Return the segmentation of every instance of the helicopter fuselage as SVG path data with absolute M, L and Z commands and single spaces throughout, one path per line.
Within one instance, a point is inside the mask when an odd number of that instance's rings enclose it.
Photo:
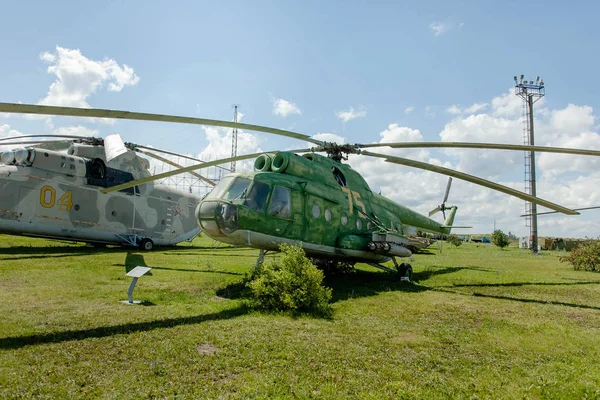
M 139 157 L 131 150 L 112 161 L 106 163 L 102 146 L 77 145 L 71 147 L 67 153 L 40 148 L 21 149 L 3 153 L 0 165 L 0 233 L 107 244 L 128 245 L 134 246 L 151 241 L 150 247 L 170 245 L 193 238 L 200 231 L 193 214 L 200 197 L 181 192 L 162 185 L 148 184 L 137 186 L 124 191 L 107 194 L 100 193 L 99 189 L 147 175 L 147 161 Z
M 277 250 L 281 243 L 301 243 L 307 255 L 315 258 L 338 260 L 346 262 L 385 262 L 393 256 L 407 257 L 412 254 L 405 246 L 409 241 L 407 235 L 416 235 L 418 230 L 443 234 L 449 233 L 457 207 L 452 208 L 447 220 L 443 225 L 371 191 L 363 177 L 347 165 L 316 154 L 300 156 L 286 151 L 274 154 L 262 154 L 255 162 L 254 172 L 233 174 L 224 178 L 198 206 L 197 217 L 203 232 L 216 240 L 236 245 L 253 247 L 265 250 Z

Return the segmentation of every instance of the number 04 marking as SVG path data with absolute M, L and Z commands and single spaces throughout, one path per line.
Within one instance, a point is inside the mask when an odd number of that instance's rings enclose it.
M 51 208 L 55 206 L 56 202 L 56 191 L 53 187 L 49 186 L 42 186 L 40 193 L 40 204 L 45 208 Z M 65 211 L 70 211 L 72 206 L 72 191 L 67 191 L 58 199 L 59 209 Z

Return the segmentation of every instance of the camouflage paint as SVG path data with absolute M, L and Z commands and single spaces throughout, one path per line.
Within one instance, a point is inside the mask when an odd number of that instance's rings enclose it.
M 195 196 L 152 183 L 140 186 L 138 195 L 119 192 L 104 195 L 99 192 L 100 186 L 88 184 L 89 172 L 86 168 L 90 159 L 78 155 L 85 155 L 105 161 L 102 146 L 74 145 L 66 153 L 44 149 L 34 149 L 35 157 L 30 165 L 5 165 L 0 163 L 0 232 L 4 233 L 117 244 L 126 244 L 123 238 L 135 235 L 152 239 L 155 245 L 171 245 L 191 238 L 200 232 L 194 214 L 199 198 Z M 149 175 L 147 161 L 139 157 L 132 151 L 128 152 L 106 164 L 107 170 L 119 171 L 119 176 L 130 176 L 134 179 Z
M 280 242 L 301 242 L 309 255 L 358 261 L 375 261 L 387 258 L 367 251 L 366 244 L 373 239 L 373 234 L 382 231 L 388 233 L 402 241 L 408 242 L 404 236 L 404 229 L 418 230 L 446 234 L 451 231 L 437 222 L 371 191 L 364 179 L 349 166 L 316 154 L 308 154 L 303 157 L 290 153 L 281 152 L 275 155 L 266 154 L 258 158 L 255 172 L 234 174 L 233 176 L 246 178 L 268 184 L 271 189 L 267 203 L 263 210 L 257 211 L 237 203 L 238 230 L 228 234 L 219 229 L 215 214 L 197 215 L 207 234 L 215 239 L 223 242 L 266 249 L 276 249 Z M 267 214 L 275 185 L 289 188 L 292 194 L 291 215 L 287 219 Z M 201 204 L 233 203 L 221 199 L 207 198 Z M 445 224 L 451 225 L 457 210 L 453 208 Z M 270 172 L 266 158 L 271 159 Z

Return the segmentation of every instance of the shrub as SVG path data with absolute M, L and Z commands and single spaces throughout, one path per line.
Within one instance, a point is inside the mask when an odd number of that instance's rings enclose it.
M 260 264 L 255 268 L 247 285 L 251 291 L 251 302 L 254 307 L 261 309 L 275 311 L 284 311 L 313 313 L 324 316 L 329 316 L 332 310 L 329 303 L 332 293 L 331 289 L 322 286 L 323 272 L 317 269 L 306 256 L 300 244 L 296 246 L 283 244 L 280 247 L 282 254 L 279 258 L 268 263 Z
M 507 235 L 500 230 L 494 230 L 494 231 L 491 238 L 491 242 L 495 245 L 501 248 L 501 249 L 508 246 L 510 242 L 508 235 Z
M 461 245 L 462 245 L 462 239 L 459 237 L 455 235 L 449 235 L 447 239 L 448 242 L 452 245 L 457 247 Z
M 594 240 L 587 243 L 583 244 L 571 250 L 567 256 L 560 256 L 559 259 L 562 262 L 567 262 L 572 264 L 575 270 L 597 271 L 600 272 L 600 240 Z

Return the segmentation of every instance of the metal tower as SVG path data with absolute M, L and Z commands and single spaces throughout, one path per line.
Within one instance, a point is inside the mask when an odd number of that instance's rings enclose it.
M 237 156 L 237 140 L 238 132 L 237 128 L 234 127 L 232 133 L 232 147 L 231 156 L 232 158 Z M 233 122 L 237 123 L 238 121 L 238 105 L 233 105 L 234 109 L 234 118 Z M 231 172 L 235 172 L 236 168 L 236 161 L 232 161 L 231 164 Z
M 524 75 L 520 75 L 519 81 L 516 76 L 514 77 L 515 85 L 515 94 L 523 99 L 523 139 L 525 145 L 535 145 L 534 136 L 534 127 L 533 104 L 546 94 L 543 80 L 537 77 L 535 82 L 524 80 Z M 530 247 L 534 255 L 538 253 L 537 209 L 537 204 L 526 202 L 526 226 L 530 228 Z M 526 151 L 524 155 L 525 163 L 525 192 L 536 197 L 535 151 Z

